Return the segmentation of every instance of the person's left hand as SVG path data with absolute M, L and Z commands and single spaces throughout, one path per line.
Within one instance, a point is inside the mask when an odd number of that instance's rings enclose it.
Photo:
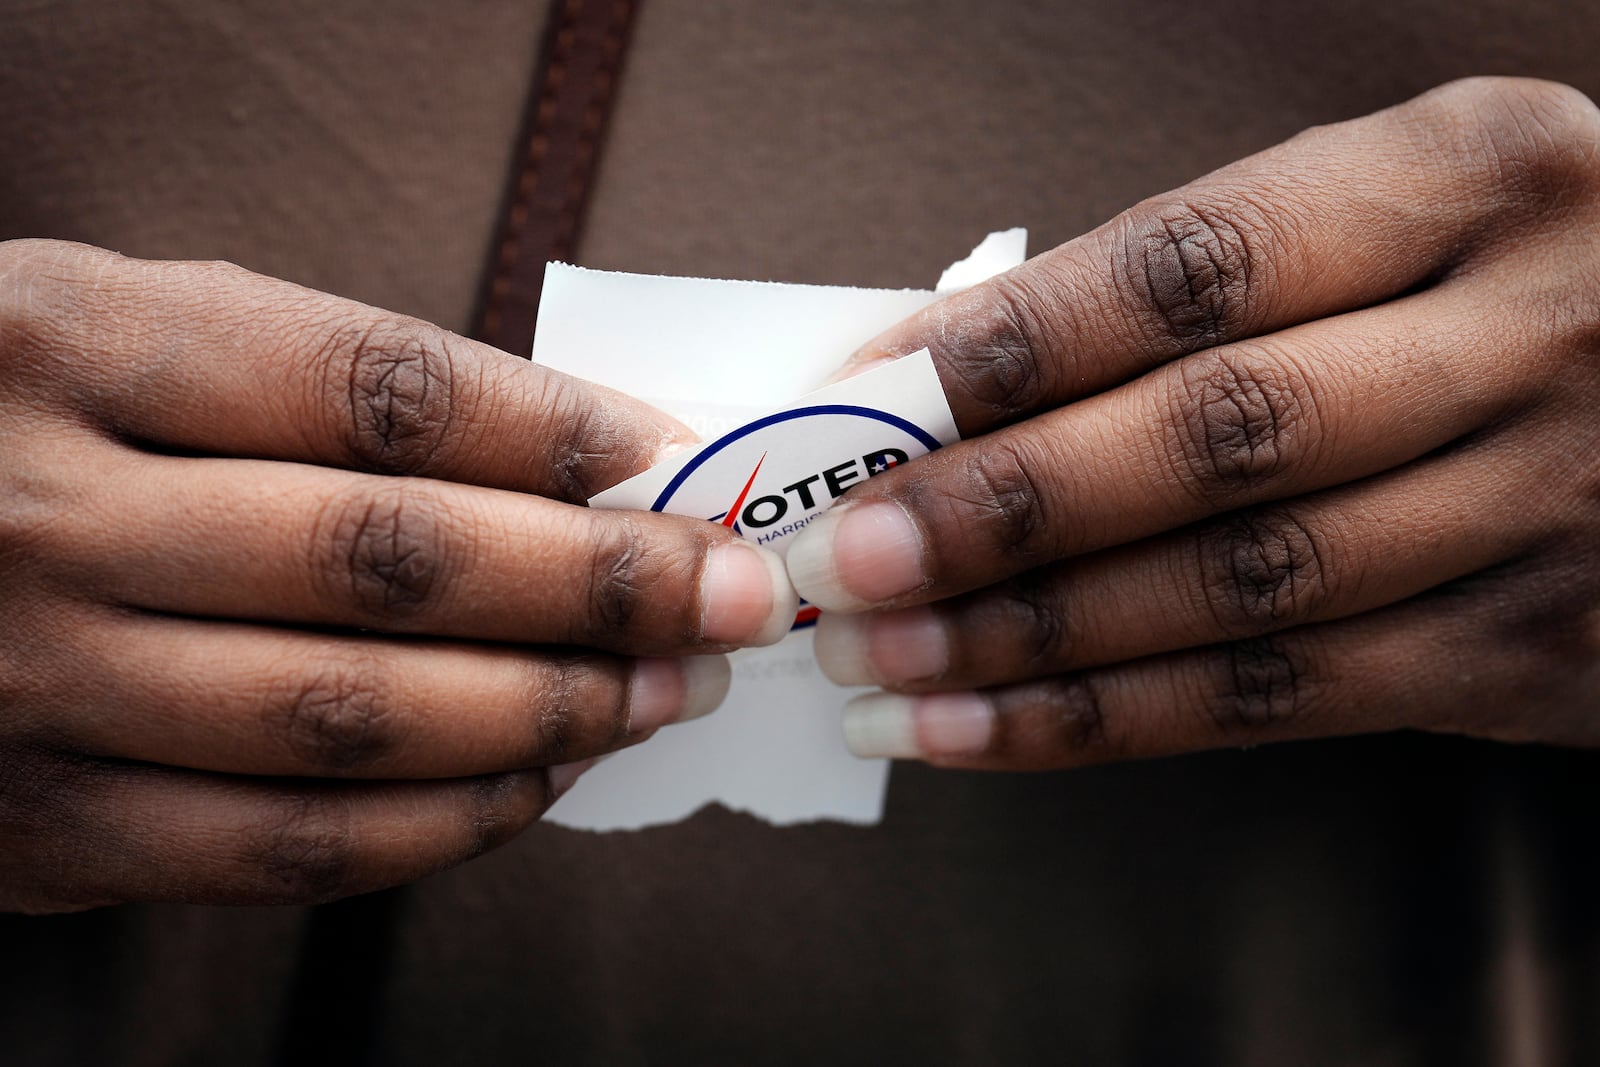
M 885 686 L 848 709 L 845 733 L 856 753 L 998 769 L 1049 768 L 1283 739 L 1418 728 L 1513 740 L 1600 744 L 1600 111 L 1575 91 L 1546 83 L 1499 79 L 1456 83 L 1367 119 L 1319 129 L 1153 200 L 991 282 L 936 304 L 867 346 L 854 367 L 930 347 L 965 441 L 864 483 L 798 536 L 787 559 L 797 590 L 824 611 L 816 637 L 819 660 L 836 682 Z

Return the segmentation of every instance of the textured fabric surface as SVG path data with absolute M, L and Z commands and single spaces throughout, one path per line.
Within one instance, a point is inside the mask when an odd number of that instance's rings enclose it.
M 464 329 L 486 253 L 545 12 L 543 2 L 380 0 L 353 2 L 97 2 L 7 4 L 0 39 L 0 234 L 74 238 L 147 258 L 227 258 L 259 271 Z
M 570 262 L 574 257 L 625 58 L 638 5 L 636 0 L 562 0 L 549 11 L 534 80 L 529 91 L 516 144 L 520 158 L 511 172 L 481 289 L 470 336 L 508 352 L 531 353 L 546 266 L 551 261 Z
M 1046 776 L 985 776 L 896 768 L 883 827 L 774 829 L 722 810 L 646 833 L 592 836 L 541 825 L 497 853 L 389 897 L 390 935 L 354 994 L 323 1014 L 372 1037 L 374 1062 L 752 1063 L 1507 1064 L 1600 1063 L 1599 756 L 1407 736 L 1285 746 Z M 1542 2 L 1361 2 L 1341 5 L 1126 3 L 650 0 L 641 17 L 578 260 L 606 268 L 881 285 L 924 285 L 987 229 L 1026 223 L 1038 248 L 1071 237 L 1132 202 L 1317 123 L 1359 115 L 1464 73 L 1538 73 L 1600 96 L 1600 7 Z M 0 62 L 0 234 L 72 237 L 151 257 L 218 257 L 460 328 L 468 322 L 543 18 L 540 3 L 85 2 L 6 5 Z M 307 912 L 147 907 L 45 919 L 0 917 L 0 1058 L 9 1063 L 265 1063 L 280 1052 L 308 974 L 350 962 L 303 957 Z

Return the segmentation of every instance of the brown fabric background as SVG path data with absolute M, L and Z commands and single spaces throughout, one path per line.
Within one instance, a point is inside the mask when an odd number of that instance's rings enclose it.
M 1041 777 L 981 776 L 896 768 L 884 827 L 775 829 L 718 809 L 666 830 L 598 837 L 540 826 L 498 853 L 390 897 L 395 930 L 365 989 L 333 997 L 326 1014 L 372 1034 L 378 1062 L 750 1063 L 1525 1064 L 1600 1062 L 1600 874 L 1593 861 L 1600 757 L 1418 736 L 1278 747 Z M 1464 73 L 1536 73 L 1600 94 L 1600 7 L 1543 2 L 1121 3 L 650 0 L 641 18 L 579 260 L 599 267 L 882 285 L 923 285 L 988 229 L 1026 223 L 1038 248 L 1070 237 L 1132 202 L 1316 123 L 1362 114 Z M 6 4 L 0 27 L 0 235 L 72 236 L 144 256 L 216 257 L 461 328 L 468 321 L 544 11 L 538 3 L 87 1 Z M 336 960 L 300 958 L 307 911 L 144 907 L 49 919 L 0 918 L 0 1058 L 9 1063 L 265 1063 L 285 1046 L 291 992 Z

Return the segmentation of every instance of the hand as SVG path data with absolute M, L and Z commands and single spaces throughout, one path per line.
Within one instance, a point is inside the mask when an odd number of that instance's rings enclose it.
M 491 848 L 534 819 L 592 758 L 719 703 L 728 682 L 724 657 L 668 658 L 775 641 L 787 632 L 796 604 L 779 562 L 712 523 L 650 514 L 590 511 L 574 504 L 642 468 L 688 431 L 651 408 L 420 323 L 218 264 L 139 262 L 78 245 L 35 241 L 0 244 L 0 908 L 47 912 L 129 900 L 249 903 L 320 900 L 410 880 Z
M 825 610 L 815 638 L 823 667 L 837 682 L 885 686 L 847 712 L 846 733 L 856 752 L 983 768 L 1050 768 L 1276 740 L 1410 728 L 1572 744 L 1600 743 L 1600 112 L 1578 92 L 1545 82 L 1487 79 L 1453 84 L 1366 119 L 1318 129 L 1132 209 L 1103 227 L 986 284 L 938 303 L 866 346 L 851 369 L 929 346 L 966 441 L 867 482 L 798 537 L 787 560 L 799 593 Z

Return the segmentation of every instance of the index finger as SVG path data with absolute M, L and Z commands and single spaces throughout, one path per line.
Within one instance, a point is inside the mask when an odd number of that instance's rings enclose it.
M 12 291 L 18 343 L 42 353 L 54 392 L 65 388 L 72 407 L 124 440 L 161 450 L 305 462 L 379 474 L 422 476 L 525 492 L 577 502 L 653 464 L 661 453 L 695 438 L 687 428 L 646 404 L 416 320 L 218 263 L 139 261 L 85 246 L 53 242 L 15 242 L 5 247 L 0 272 L 27 279 Z
M 1583 139 L 1559 133 L 1595 128 L 1594 105 L 1564 85 L 1521 79 L 1487 78 L 1452 83 L 1397 107 L 1354 121 L 1312 130 L 1166 194 L 1144 201 L 1104 225 L 985 283 L 937 302 L 866 344 L 845 366 L 845 375 L 928 347 L 963 436 L 978 434 L 1117 385 L 1186 355 L 1382 301 L 1446 275 L 1471 255 L 1560 196 L 1584 156 Z

